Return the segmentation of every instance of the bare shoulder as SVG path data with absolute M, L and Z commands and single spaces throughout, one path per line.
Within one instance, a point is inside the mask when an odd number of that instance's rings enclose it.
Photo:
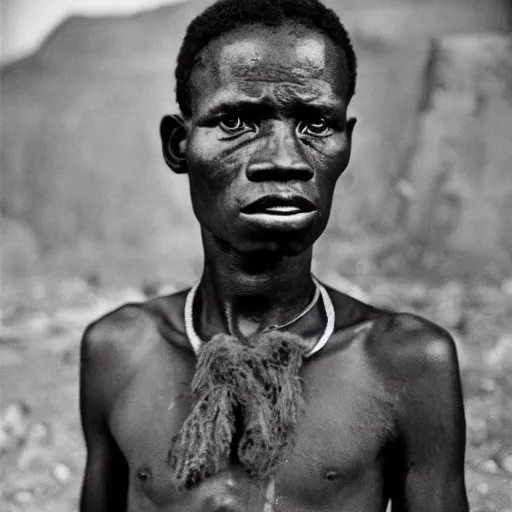
M 365 324 L 367 327 L 364 341 L 367 353 L 384 378 L 393 378 L 410 382 L 411 377 L 425 376 L 425 372 L 435 373 L 442 370 L 449 372 L 458 369 L 457 351 L 453 338 L 448 331 L 436 324 L 418 315 L 410 313 L 394 312 L 376 307 L 334 289 L 329 288 L 336 314 L 336 324 L 338 329 L 348 329 Z
M 143 332 L 150 328 L 150 321 L 148 316 L 145 311 L 145 303 L 126 304 L 100 318 L 87 326 L 83 335 L 81 348 L 82 358 L 82 364 L 90 364 L 97 363 L 99 359 L 104 360 L 116 359 L 129 350 L 132 340 Z
M 140 357 L 145 351 L 145 347 L 149 344 L 157 342 L 173 344 L 179 347 L 185 346 L 185 337 L 182 318 L 183 307 L 185 292 L 180 292 L 175 294 L 157 298 L 144 302 L 126 304 L 96 320 L 85 329 L 81 344 L 81 369 L 82 373 L 102 375 L 102 380 L 114 393 L 116 388 L 122 387 L 137 370 Z
M 468 510 L 464 481 L 465 420 L 462 390 L 456 346 L 453 337 L 442 327 L 419 316 L 407 313 L 386 313 L 376 324 L 372 334 L 372 342 L 376 364 L 383 378 L 382 382 L 392 392 L 394 417 L 400 441 L 393 444 L 393 463 L 397 475 L 403 474 L 395 483 L 396 503 L 409 503 L 407 510 Z
M 396 421 L 405 437 L 416 436 L 421 432 L 424 440 L 435 433 L 442 432 L 447 443 L 460 448 L 464 438 L 464 406 L 456 345 L 452 336 L 444 329 L 438 325 L 414 314 L 383 312 L 381 316 L 375 323 L 368 340 L 368 353 L 374 367 L 380 375 L 380 379 L 393 398 Z
M 374 349 L 384 365 L 388 365 L 394 374 L 410 381 L 414 377 L 425 377 L 425 372 L 432 372 L 436 374 L 440 371 L 450 372 L 458 369 L 458 362 L 456 346 L 453 337 L 442 327 L 420 316 L 409 313 L 395 313 L 382 311 L 379 319 L 375 322 L 375 326 L 372 332 L 372 340 Z

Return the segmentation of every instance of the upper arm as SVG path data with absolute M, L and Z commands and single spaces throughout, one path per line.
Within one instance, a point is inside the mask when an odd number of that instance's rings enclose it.
M 80 386 L 80 412 L 87 453 L 87 457 L 82 489 L 80 508 L 81 512 L 121 512 L 126 510 L 126 501 L 128 472 L 127 464 L 108 427 L 107 418 L 109 395 L 113 390 L 109 389 L 108 369 L 109 363 L 108 358 L 109 340 L 105 339 L 108 335 L 100 324 L 89 327 L 84 334 L 81 347 Z
M 397 403 L 399 438 L 397 445 L 399 474 L 392 498 L 394 512 L 429 512 L 468 511 L 468 506 L 464 478 L 465 432 L 464 408 L 456 349 L 453 339 L 445 330 L 416 317 L 409 316 L 404 320 L 407 325 L 402 334 L 405 338 L 400 348 L 395 354 L 397 359 L 396 368 L 401 380 L 401 388 Z

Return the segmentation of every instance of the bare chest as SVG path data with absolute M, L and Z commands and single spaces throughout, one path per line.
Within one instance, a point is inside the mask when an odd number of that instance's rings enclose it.
M 346 503 L 366 489 L 367 493 L 383 496 L 383 482 L 381 451 L 393 435 L 392 404 L 360 348 L 354 346 L 345 351 L 320 354 L 305 363 L 301 371 L 306 407 L 296 427 L 294 442 L 278 472 L 269 492 L 268 482 L 255 482 L 249 479 L 242 467 L 226 462 L 226 468 L 215 477 L 180 495 L 175 492 L 170 482 L 170 469 L 167 461 L 172 439 L 191 410 L 187 392 L 194 369 L 192 360 L 176 364 L 174 351 L 161 347 L 149 356 L 118 399 L 111 414 L 111 429 L 130 466 L 130 500 L 134 510 L 152 510 L 158 507 L 173 506 L 172 510 L 217 510 L 214 506 L 204 508 L 205 500 L 233 499 L 244 510 L 264 511 L 266 502 L 271 501 L 274 508 L 267 510 L 339 510 L 340 503 Z

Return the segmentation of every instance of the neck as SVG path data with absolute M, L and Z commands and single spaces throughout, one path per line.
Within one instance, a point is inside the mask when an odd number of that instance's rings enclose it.
M 240 254 L 229 248 L 222 247 L 220 243 L 213 243 L 203 234 L 205 253 L 205 262 L 196 307 L 200 321 L 195 325 L 202 338 L 207 339 L 216 334 L 222 332 L 238 337 L 247 337 L 268 327 L 286 323 L 301 313 L 311 300 L 314 290 L 314 285 L 311 278 L 311 265 L 312 253 L 311 249 L 297 256 L 288 256 L 272 253 Z

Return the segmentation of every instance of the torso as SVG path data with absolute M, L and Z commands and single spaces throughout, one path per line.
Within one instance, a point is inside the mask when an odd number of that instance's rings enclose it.
M 396 437 L 394 406 L 397 394 L 396 384 L 386 373 L 387 364 L 380 364 L 386 341 L 384 335 L 393 315 L 376 309 L 329 289 L 337 314 L 336 328 L 326 347 L 306 361 L 301 371 L 306 408 L 297 427 L 294 445 L 275 477 L 275 482 L 255 482 L 249 479 L 242 467 L 227 462 L 223 471 L 179 495 L 170 484 L 170 472 L 167 460 L 172 437 L 176 434 L 189 411 L 187 392 L 194 370 L 195 357 L 185 336 L 182 318 L 184 293 L 156 299 L 142 305 L 128 306 L 110 315 L 110 326 L 116 314 L 130 318 L 127 330 L 120 327 L 119 367 L 115 371 L 116 392 L 109 397 L 109 427 L 128 464 L 129 470 L 128 512 L 170 511 L 175 512 L 237 511 L 280 512 L 321 511 L 384 512 L 388 500 L 387 455 Z

